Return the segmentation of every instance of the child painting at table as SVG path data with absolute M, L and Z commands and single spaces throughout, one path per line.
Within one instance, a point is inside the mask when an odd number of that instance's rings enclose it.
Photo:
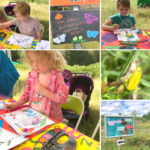
M 42 37 L 41 32 L 42 28 L 38 20 L 34 18 L 30 17 L 30 11 L 31 9 L 29 4 L 25 2 L 20 2 L 14 7 L 13 11 L 15 14 L 16 18 L 8 22 L 7 22 L 0 24 L 0 29 L 2 29 L 8 26 L 15 25 L 17 25 L 21 34 L 22 34 L 34 37 L 35 39 L 39 39 L 39 41 Z
M 130 9 L 130 0 L 117 0 L 117 8 L 119 12 L 119 13 L 114 15 L 110 17 L 110 19 L 104 23 L 101 27 L 102 30 L 109 30 L 124 29 L 131 29 L 131 30 L 135 29 L 135 22 L 136 24 L 134 17 L 128 13 Z M 111 26 L 109 25 L 113 24 L 113 26 Z
M 5 13 L 0 9 L 0 24 L 7 22 L 8 22 L 8 19 Z M 6 26 L 5 29 L 9 29 L 9 26 Z
M 23 93 L 18 101 L 12 104 L 7 104 L 5 108 L 5 110 L 7 106 L 9 110 L 13 110 L 24 104 L 29 101 L 29 107 L 42 113 L 58 121 L 59 122 L 63 122 L 63 118 L 61 109 L 60 104 L 62 104 L 66 103 L 69 91 L 69 87 L 65 84 L 64 79 L 61 72 L 63 71 L 63 66 L 66 65 L 66 62 L 62 55 L 59 51 L 47 51 L 43 50 L 41 51 L 25 51 L 25 54 L 24 61 L 30 63 L 32 69 L 31 73 L 30 71 L 26 80 L 26 85 L 24 93 Z

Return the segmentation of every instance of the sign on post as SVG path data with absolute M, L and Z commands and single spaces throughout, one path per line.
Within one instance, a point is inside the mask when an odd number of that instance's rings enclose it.
M 99 25 L 100 27 L 99 20 L 100 22 L 99 10 L 82 10 L 78 11 L 51 11 L 51 26 L 52 30 L 53 44 L 57 45 L 58 44 L 77 43 L 92 41 L 99 41 L 99 36 L 100 38 L 99 31 Z
M 134 134 L 134 117 L 132 116 L 105 116 L 105 137 L 108 138 L 118 137 L 129 136 L 133 136 Z
M 99 4 L 100 2 L 100 0 L 50 0 L 50 5 L 52 6 L 56 6 L 71 5 L 84 5 Z
M 117 140 L 117 145 L 123 145 L 124 143 L 124 139 L 120 140 Z

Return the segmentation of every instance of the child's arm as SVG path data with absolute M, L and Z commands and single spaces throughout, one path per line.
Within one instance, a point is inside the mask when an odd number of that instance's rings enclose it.
M 132 28 L 131 26 L 131 30 L 137 29 L 136 28 L 134 24 Z
M 112 26 L 108 26 L 114 22 L 112 21 L 114 20 L 110 19 L 104 23 L 101 27 L 102 30 L 112 30 L 119 29 L 119 24 L 115 24 Z
M 39 40 L 43 39 L 42 38 L 41 30 L 35 33 L 37 33 L 37 39 Z
M 25 101 L 22 100 L 20 99 L 20 100 L 18 100 L 17 102 L 11 104 L 6 104 L 5 109 L 7 110 L 7 108 L 8 108 L 9 110 L 13 110 L 24 104 L 25 104 Z M 8 107 L 6 108 L 6 107 Z
M 65 84 L 63 77 L 61 73 L 59 73 L 56 78 L 55 87 L 56 85 L 56 92 L 54 93 L 50 91 L 47 89 L 46 88 L 44 85 L 38 83 L 34 88 L 36 92 L 37 92 L 47 97 L 52 100 L 56 103 L 60 103 L 61 104 L 66 103 L 68 96 L 69 91 L 69 87 Z
M 6 27 L 11 26 L 11 23 L 10 22 L 6 22 L 4 23 L 0 23 L 0 29 L 4 29 Z

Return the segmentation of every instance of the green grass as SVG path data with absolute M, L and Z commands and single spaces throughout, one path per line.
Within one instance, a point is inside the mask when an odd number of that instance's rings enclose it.
M 31 8 L 31 12 L 30 16 L 39 20 L 39 21 L 44 27 L 44 34 L 42 38 L 44 40 L 49 40 L 49 4 L 47 4 L 41 3 L 41 4 L 29 2 L 27 3 L 29 4 Z M 2 1 L 1 4 L 0 9 L 4 9 L 4 7 L 8 5 L 10 1 L 11 2 L 16 2 L 13 0 L 4 0 L 6 1 Z M 15 0 L 18 1 L 20 0 Z
M 130 0 L 131 5 L 131 9 L 130 9 L 129 13 L 134 16 L 136 23 L 136 28 L 139 29 L 149 29 L 149 25 L 148 21 L 150 16 L 150 9 L 149 7 L 145 8 L 140 7 L 139 9 L 137 5 L 137 0 L 132 0 L 132 1 Z M 119 13 L 117 9 L 116 4 L 117 0 L 109 0 L 109 2 L 105 0 L 101 0 L 101 24 L 103 24 L 106 20 L 109 17 L 117 13 Z
M 82 119 L 78 129 L 80 132 L 90 137 L 91 137 L 94 130 L 97 124 L 100 117 L 99 114 L 100 114 L 99 110 L 100 106 L 100 100 L 99 102 L 100 96 L 100 84 L 99 86 L 100 81 L 99 76 L 98 76 L 94 78 L 94 89 L 92 93 L 89 105 L 90 109 L 90 112 L 87 118 L 85 115 Z M 25 88 L 25 81 L 28 75 L 28 72 L 30 72 L 30 69 L 28 67 L 26 68 L 22 65 L 18 64 L 20 65 L 15 65 L 20 75 L 20 77 L 18 81 L 16 83 L 14 88 L 13 99 L 18 101 Z M 98 131 L 94 139 L 98 141 L 99 141 L 99 131 Z M 75 122 L 71 122 L 71 124 L 75 125 Z M 18 66 L 20 67 L 17 67 Z
M 150 133 L 149 129 L 150 125 L 149 126 L 150 122 L 149 120 L 147 123 L 142 123 L 142 121 L 137 121 L 139 120 L 135 121 L 134 130 L 134 136 L 124 137 L 123 136 L 124 142 L 126 144 L 122 145 L 122 150 L 149 150 L 150 148 Z M 102 126 L 101 131 L 101 144 L 102 150 L 118 150 L 119 148 L 119 146 L 117 144 L 117 140 L 119 140 L 119 138 L 113 138 L 105 139 L 105 130 L 104 126 Z

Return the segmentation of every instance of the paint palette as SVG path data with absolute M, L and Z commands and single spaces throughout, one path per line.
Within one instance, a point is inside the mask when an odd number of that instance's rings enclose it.
M 58 128 L 56 129 L 54 129 L 49 131 L 40 137 L 39 139 L 34 146 L 33 150 L 75 150 L 76 146 L 76 142 L 75 139 L 70 136 L 62 130 Z M 60 137 L 62 137 L 63 136 L 67 136 L 69 137 L 68 141 L 67 141 L 64 143 L 60 144 L 57 142 Z

